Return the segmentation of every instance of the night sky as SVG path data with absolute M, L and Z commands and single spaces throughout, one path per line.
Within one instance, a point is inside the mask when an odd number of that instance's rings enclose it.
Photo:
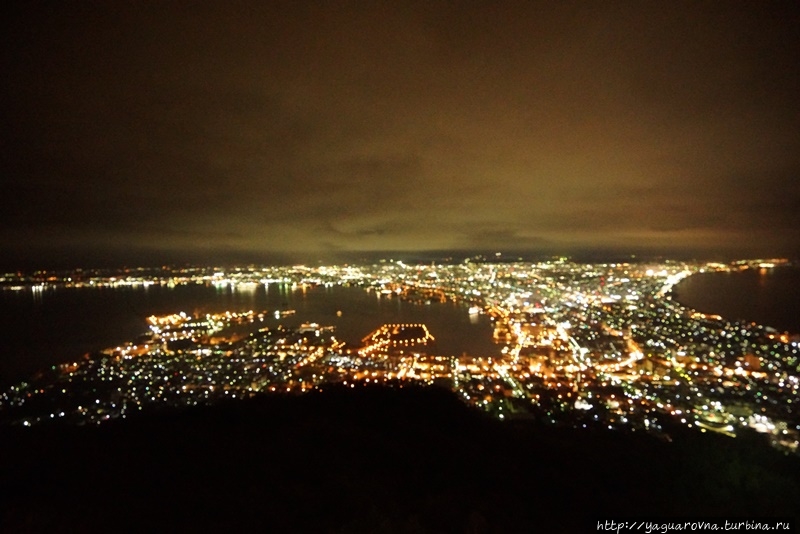
M 270 2 L 6 2 L 1 9 L 2 24 L 0 249 L 7 267 L 174 261 L 313 261 L 417 251 L 484 251 L 566 253 L 585 251 L 738 256 L 799 256 L 800 244 L 800 5 L 796 2 L 584 2 Z

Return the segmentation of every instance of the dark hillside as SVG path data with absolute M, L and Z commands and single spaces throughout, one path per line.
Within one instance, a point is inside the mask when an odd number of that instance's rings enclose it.
M 5 489 L 0 526 L 3 532 L 114 531 L 122 529 L 169 531 L 239 531 L 252 529 L 276 531 L 379 532 L 585 531 L 599 517 L 714 514 L 740 517 L 795 514 L 800 497 L 800 462 L 776 452 L 755 441 L 687 433 L 669 444 L 645 435 L 571 430 L 495 421 L 465 407 L 447 390 L 413 388 L 395 389 L 365 388 L 335 390 L 295 397 L 271 397 L 176 413 L 153 414 L 96 428 L 74 427 L 4 428 L 0 444 L 0 475 Z

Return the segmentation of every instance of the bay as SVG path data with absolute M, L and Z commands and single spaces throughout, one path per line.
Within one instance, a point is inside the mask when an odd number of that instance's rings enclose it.
M 370 332 L 385 323 L 425 323 L 435 338 L 437 353 L 444 354 L 498 355 L 501 349 L 492 340 L 492 326 L 487 316 L 469 316 L 466 306 L 450 302 L 422 305 L 380 295 L 357 287 L 293 286 L 285 284 L 260 285 L 247 289 L 198 284 L 172 286 L 100 288 L 52 288 L 41 291 L 1 291 L 0 299 L 0 384 L 6 385 L 23 380 L 37 371 L 63 362 L 76 360 L 87 353 L 133 340 L 147 330 L 146 317 L 174 313 L 201 314 L 225 311 L 269 311 L 293 309 L 297 313 L 278 319 L 268 315 L 264 326 L 297 326 L 308 321 L 335 326 L 337 338 L 355 345 Z
M 680 282 L 674 289 L 675 298 L 684 305 L 704 313 L 719 315 L 727 319 L 754 322 L 792 333 L 800 333 L 800 268 L 793 266 L 783 266 L 770 269 L 748 269 L 743 271 L 702 273 L 693 275 Z

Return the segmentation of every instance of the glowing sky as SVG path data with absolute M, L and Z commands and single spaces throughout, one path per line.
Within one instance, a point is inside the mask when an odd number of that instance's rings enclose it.
M 36 263 L 95 261 L 105 258 L 134 264 L 152 260 L 264 258 L 325 259 L 364 252 L 435 250 L 516 250 L 564 253 L 583 249 L 800 256 L 800 11 L 796 2 L 352 2 L 307 2 L 112 2 L 22 2 L 2 8 L 2 179 L 0 244 L 7 262 Z

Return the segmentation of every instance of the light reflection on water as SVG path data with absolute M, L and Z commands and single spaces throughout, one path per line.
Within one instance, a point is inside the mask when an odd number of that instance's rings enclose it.
M 39 369 L 79 357 L 84 353 L 116 345 L 135 338 L 146 330 L 145 317 L 180 312 L 199 314 L 224 311 L 269 311 L 294 309 L 297 313 L 277 319 L 271 313 L 265 321 L 265 326 L 296 326 L 307 321 L 336 326 L 336 338 L 355 344 L 371 331 L 385 323 L 414 322 L 425 323 L 436 339 L 437 352 L 444 354 L 498 355 L 501 348 L 493 343 L 491 324 L 486 315 L 469 315 L 466 306 L 435 302 L 428 305 L 420 305 L 353 287 L 296 286 L 277 284 L 233 287 L 208 284 L 191 284 L 171 287 L 157 285 L 111 288 L 50 288 L 40 291 L 0 291 L 0 308 L 4 316 L 0 324 L 0 385 L 19 381 Z

